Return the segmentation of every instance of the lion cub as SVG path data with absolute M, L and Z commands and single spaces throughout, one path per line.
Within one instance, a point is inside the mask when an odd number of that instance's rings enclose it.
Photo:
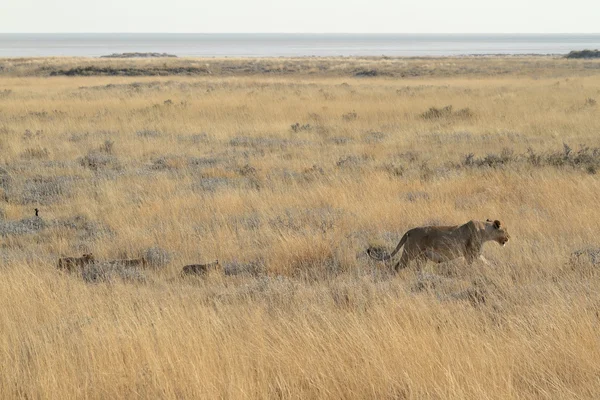
M 63 257 L 59 258 L 57 268 L 61 270 L 65 270 L 71 272 L 77 269 L 81 270 L 87 265 L 95 262 L 95 258 L 94 258 L 93 254 L 89 253 L 90 254 L 85 254 L 81 257 Z
M 181 272 L 182 276 L 189 275 L 201 275 L 207 272 L 208 272 L 208 270 L 213 268 L 219 265 L 219 261 L 218 260 L 214 261 L 214 262 L 206 264 L 193 264 L 184 266 Z

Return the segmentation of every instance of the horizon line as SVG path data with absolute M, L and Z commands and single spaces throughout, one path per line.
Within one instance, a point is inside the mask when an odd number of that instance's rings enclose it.
M 109 32 L 0 32 L 0 34 L 169 34 L 176 35 L 180 34 L 211 35 L 227 34 L 244 35 L 282 35 L 286 34 L 297 35 L 389 35 L 486 35 L 484 34 L 493 35 L 600 35 L 600 32 L 122 32 Z

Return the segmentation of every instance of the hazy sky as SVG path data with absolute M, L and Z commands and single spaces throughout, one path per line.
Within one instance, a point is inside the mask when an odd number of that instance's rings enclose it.
M 600 0 L 469 0 L 300 0 L 296 1 L 254 0 L 62 0 L 0 0 L 0 32 L 233 32 L 293 32 L 428 33 L 453 32 L 457 33 L 482 32 L 515 33 L 599 33 Z

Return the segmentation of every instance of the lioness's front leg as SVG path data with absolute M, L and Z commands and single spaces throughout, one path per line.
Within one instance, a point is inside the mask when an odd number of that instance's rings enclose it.
M 480 255 L 479 258 L 486 266 L 490 267 L 491 265 L 486 258 L 482 255 Z

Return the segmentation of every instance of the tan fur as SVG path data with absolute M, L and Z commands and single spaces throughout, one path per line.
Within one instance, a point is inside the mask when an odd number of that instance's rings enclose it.
M 200 275 L 206 273 L 210 269 L 215 267 L 219 264 L 218 260 L 208 264 L 193 264 L 184 266 L 182 270 L 182 275 Z
M 371 248 L 366 251 L 371 258 L 381 261 L 388 260 L 395 256 L 404 245 L 403 253 L 400 260 L 394 267 L 396 271 L 409 265 L 412 260 L 424 261 L 429 260 L 439 263 L 452 260 L 463 256 L 469 265 L 478 258 L 487 263 L 481 253 L 483 244 L 488 241 L 496 241 L 503 246 L 511 238 L 501 221 L 493 221 L 489 220 L 483 221 L 470 221 L 463 225 L 453 226 L 430 226 L 414 228 L 406 232 L 395 249 L 391 254 L 378 258 L 371 253 Z
M 85 254 L 81 257 L 65 257 L 59 258 L 57 268 L 63 270 L 71 272 L 77 269 L 82 270 L 84 266 L 92 263 L 95 261 L 94 257 L 91 253 L 89 254 Z

